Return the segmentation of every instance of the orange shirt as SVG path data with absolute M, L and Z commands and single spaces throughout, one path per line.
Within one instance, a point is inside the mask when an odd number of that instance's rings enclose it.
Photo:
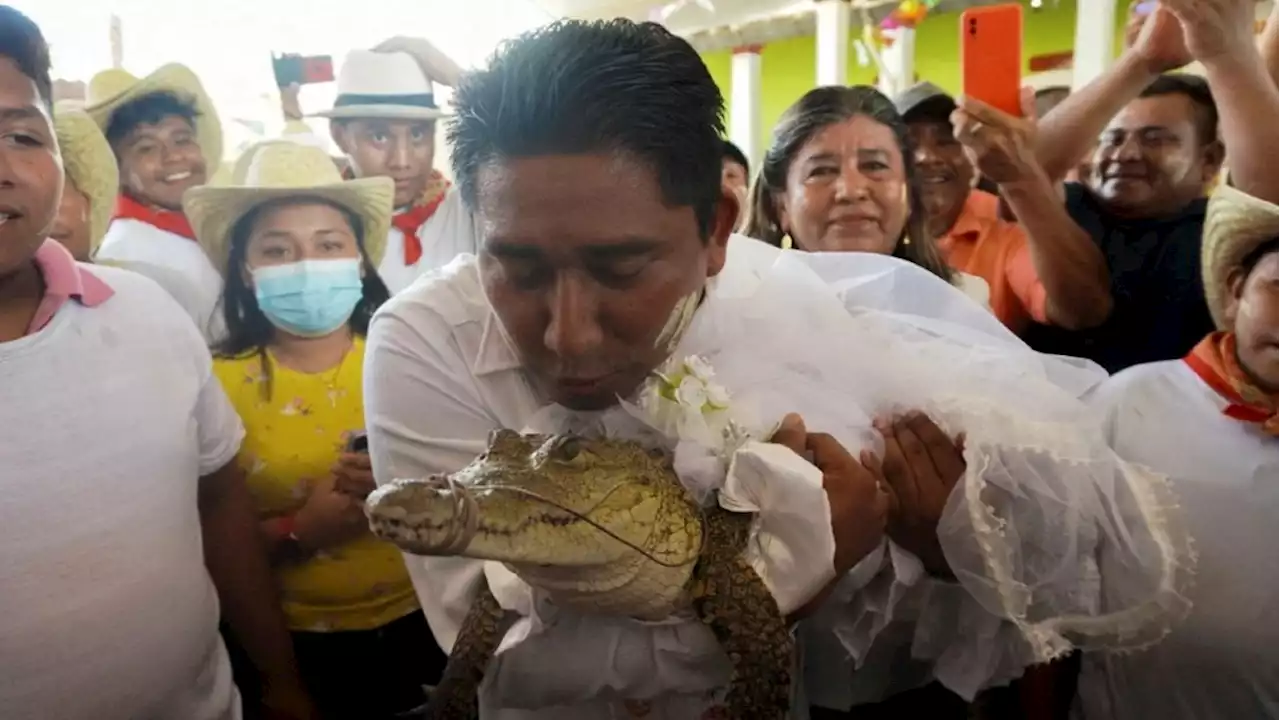
M 1008 327 L 1016 332 L 1024 328 L 1030 319 L 1045 324 L 1046 294 L 1033 265 L 1022 226 L 1000 219 L 998 197 L 975 188 L 968 196 L 963 211 L 947 234 L 938 239 L 938 247 L 945 261 L 956 270 L 983 278 L 990 287 L 990 305 L 995 315 Z

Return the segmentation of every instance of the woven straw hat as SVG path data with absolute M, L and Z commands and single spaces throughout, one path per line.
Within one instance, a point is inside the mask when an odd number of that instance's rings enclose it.
M 114 155 L 102 132 L 90 116 L 82 110 L 59 102 L 54 111 L 54 127 L 67 175 L 79 191 L 86 196 L 90 204 L 89 214 L 91 254 L 96 251 L 104 236 L 112 218 L 119 189 L 119 173 Z
M 1256 198 L 1223 183 L 1216 189 L 1209 200 L 1203 232 L 1202 255 L 1202 272 L 1207 304 L 1218 329 L 1230 330 L 1224 312 L 1229 300 L 1228 279 L 1233 271 L 1239 267 L 1245 258 L 1262 244 L 1277 237 L 1280 226 L 1280 210 L 1277 205 Z
M 365 253 L 375 268 L 382 259 L 390 226 L 394 199 L 394 183 L 390 178 L 380 177 L 344 181 L 331 158 L 318 149 L 287 141 L 274 140 L 260 143 L 246 150 L 230 186 L 203 186 L 189 189 L 184 196 L 184 209 L 200 244 L 215 266 L 225 276 L 230 250 L 231 232 L 237 222 L 251 210 L 269 201 L 287 198 L 315 198 L 329 201 L 354 212 L 362 221 Z
M 114 68 L 100 72 L 91 79 L 87 91 L 85 109 L 105 134 L 115 110 L 142 97 L 159 92 L 170 92 L 183 99 L 194 101 L 197 114 L 195 121 L 197 138 L 210 175 L 216 172 L 221 163 L 223 148 L 222 127 L 213 103 L 196 75 L 184 65 L 173 63 L 163 66 L 141 79 L 123 70 Z

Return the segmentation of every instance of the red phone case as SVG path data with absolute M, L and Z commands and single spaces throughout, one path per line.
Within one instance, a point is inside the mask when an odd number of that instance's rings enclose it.
M 304 84 L 310 84 L 332 82 L 334 78 L 333 62 L 330 56 L 313 56 L 304 58 L 303 71 Z
M 962 13 L 960 23 L 961 43 L 962 86 L 964 95 L 977 99 L 1013 116 L 1021 116 L 1022 44 L 1022 9 L 1019 3 L 971 8 Z

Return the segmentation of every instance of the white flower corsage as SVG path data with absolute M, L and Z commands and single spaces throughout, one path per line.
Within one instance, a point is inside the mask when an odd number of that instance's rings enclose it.
M 673 358 L 654 373 L 641 389 L 637 404 L 629 410 L 668 439 L 675 449 L 676 470 L 687 486 L 701 496 L 721 486 L 731 457 L 741 446 L 754 437 L 740 409 L 734 406 L 730 392 L 716 381 L 714 370 L 704 357 L 693 355 L 683 359 Z

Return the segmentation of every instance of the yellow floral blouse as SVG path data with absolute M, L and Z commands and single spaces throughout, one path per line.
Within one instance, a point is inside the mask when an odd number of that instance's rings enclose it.
M 268 376 L 257 352 L 240 357 L 215 359 L 214 371 L 244 423 L 246 435 L 240 456 L 260 516 L 264 519 L 296 511 L 305 499 L 310 485 L 327 477 L 353 433 L 363 430 L 362 372 L 364 356 L 364 340 L 359 337 L 339 367 L 312 375 L 283 368 L 268 354 L 270 397 L 263 392 Z M 303 632 L 375 629 L 415 611 L 419 607 L 401 555 L 397 549 L 368 535 L 319 554 L 304 564 L 278 568 L 284 610 L 291 629 Z

